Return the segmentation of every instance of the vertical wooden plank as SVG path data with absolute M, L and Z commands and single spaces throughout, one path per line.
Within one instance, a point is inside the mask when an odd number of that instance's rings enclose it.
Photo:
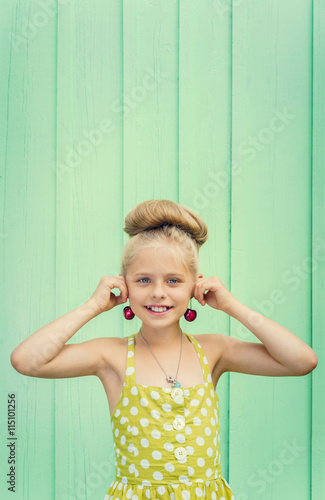
M 323 228 L 322 117 L 323 110 L 324 8 L 316 1 L 314 15 L 313 214 L 310 201 L 311 31 L 311 4 L 271 3 L 265 15 L 265 4 L 236 2 L 233 6 L 233 150 L 231 159 L 228 150 L 231 123 L 227 119 L 230 106 L 230 12 L 228 4 L 164 3 L 115 2 L 59 2 L 58 84 L 56 90 L 56 9 L 34 2 L 3 7 L 2 107 L 9 118 L 1 134 L 3 140 L 0 187 L 3 196 L 1 237 L 4 328 L 1 372 L 6 393 L 13 384 L 19 398 L 18 415 L 20 485 L 17 491 L 23 498 L 74 498 L 85 494 L 88 499 L 102 497 L 115 473 L 107 401 L 98 379 L 88 378 L 53 381 L 23 377 L 12 369 L 7 353 L 36 329 L 84 302 L 93 292 L 102 274 L 118 274 L 121 248 L 127 237 L 121 233 L 123 216 L 139 201 L 153 197 L 179 200 L 197 211 L 209 225 L 210 237 L 201 252 L 202 273 L 217 274 L 240 300 L 289 328 L 310 344 L 309 322 L 313 327 L 313 346 L 321 362 L 313 374 L 313 413 L 309 408 L 311 377 L 270 379 L 231 374 L 230 409 L 230 476 L 227 457 L 228 375 L 220 380 L 222 447 L 222 468 L 238 499 L 299 498 L 320 498 L 324 488 L 323 406 L 322 390 L 324 345 L 321 335 L 324 319 L 321 306 L 323 294 Z M 99 336 L 122 334 L 121 307 L 87 325 L 72 339 L 72 343 Z M 187 331 L 228 331 L 228 317 L 200 309 L 197 323 Z M 255 340 L 233 320 L 231 334 L 248 341 Z M 227 263 L 229 228 L 231 232 L 231 260 Z M 123 335 L 133 333 L 138 325 L 125 326 Z M 4 471 L 7 456 L 0 450 L 1 465 Z M 308 441 L 311 418 L 313 423 L 313 441 Z M 313 284 L 312 304 L 308 301 L 311 279 Z M 317 265 L 310 270 L 310 250 Z M 101 448 L 94 439 L 101 428 Z M 310 476 L 309 445 L 313 452 Z M 9 498 L 7 490 L 0 491 L 1 498 Z M 56 91 L 59 105 L 56 124 Z M 232 199 L 231 228 L 229 208 Z M 56 304 L 52 291 L 56 288 Z
M 148 199 L 169 199 L 178 201 L 178 87 L 177 81 L 178 63 L 178 18 L 177 3 L 172 0 L 161 2 L 139 2 L 132 0 L 124 3 L 123 18 L 123 117 L 123 158 L 124 216 L 137 204 Z M 131 324 L 124 324 L 124 336 L 138 331 L 140 323 L 136 317 Z M 124 242 L 129 238 L 125 233 Z
M 311 49 L 312 31 L 311 4 L 307 2 L 300 3 L 275 1 L 267 4 L 254 1 L 233 4 L 233 145 L 233 157 L 242 166 L 242 172 L 232 180 L 231 281 L 233 294 L 246 305 L 285 326 L 310 345 L 311 341 L 311 274 L 310 270 L 311 226 L 311 164 Z M 231 375 L 230 396 L 230 480 L 236 493 L 236 500 L 287 498 L 305 500 L 310 495 L 310 422 L 311 376 L 279 378 L 256 377 L 235 373 Z M 231 320 L 231 336 L 250 341 L 259 341 L 235 320 Z
M 325 373 L 324 363 L 325 359 L 325 344 L 324 340 L 325 318 L 324 306 L 325 284 L 325 269 L 324 265 L 325 255 L 325 233 L 324 220 L 325 210 L 324 197 L 325 177 L 324 164 L 325 160 L 324 153 L 324 117 L 325 111 L 324 92 L 325 38 L 324 34 L 325 26 L 325 7 L 323 2 L 315 1 L 313 15 L 313 139 L 312 164 L 313 168 L 312 187 L 313 202 L 312 209 L 312 261 L 314 268 L 312 284 L 312 334 L 313 347 L 318 357 L 318 366 L 312 374 L 312 442 L 311 472 L 312 476 L 311 487 L 311 499 L 315 500 L 324 496 L 325 486 L 325 427 L 324 423 L 325 405 L 324 387 Z
M 229 274 L 230 180 L 231 160 L 230 155 L 231 119 L 231 73 L 230 69 L 231 57 L 230 7 L 223 4 L 208 2 L 200 3 L 194 1 L 180 3 L 179 36 L 179 191 L 180 201 L 196 212 L 205 220 L 209 230 L 209 238 L 200 251 L 200 270 L 204 276 L 218 275 L 224 284 L 229 287 Z M 181 327 L 193 334 L 210 333 L 218 333 L 229 334 L 229 316 L 207 307 L 203 307 L 195 300 L 192 305 L 199 312 L 195 323 L 189 324 L 184 320 Z M 224 477 L 229 480 L 228 459 L 229 444 L 228 439 L 228 420 L 229 374 L 224 374 L 219 380 L 216 391 L 220 401 L 220 425 L 221 469 Z
M 19 499 L 55 498 L 54 463 L 55 440 L 53 415 L 55 382 L 24 376 L 15 371 L 10 362 L 10 355 L 14 348 L 36 330 L 53 319 L 55 312 L 55 239 L 55 194 L 53 173 L 49 166 L 55 159 L 56 139 L 55 108 L 56 52 L 56 7 L 50 13 L 35 0 L 27 2 L 2 2 L 1 9 L 1 163 L 0 185 L 1 195 L 0 237 L 1 253 L 1 346 L 0 355 L 1 397 L 2 409 L 0 418 L 2 447 L 0 451 L 2 479 L 0 483 L 0 498 L 6 500 L 14 497 Z M 15 456 L 15 492 L 8 491 L 9 456 L 8 437 L 16 437 Z M 12 393 L 16 394 L 15 436 L 8 436 L 7 396 Z
M 73 1 L 59 5 L 58 44 L 57 128 L 58 138 L 57 162 L 55 166 L 57 182 L 57 235 L 56 239 L 57 317 L 81 305 L 92 295 L 103 275 L 118 275 L 122 245 L 122 212 L 123 116 L 119 108 L 122 101 L 123 89 L 122 4 L 119 0 L 107 1 L 101 0 L 94 3 L 90 1 L 81 2 Z M 56 405 L 56 484 L 57 498 L 64 500 L 75 498 L 95 499 L 104 497 L 108 487 L 115 474 L 115 460 L 107 399 L 100 381 L 95 377 L 57 380 Z M 85 325 L 68 343 L 76 343 L 98 337 L 122 335 L 122 308 L 117 308 L 110 312 L 104 313 Z

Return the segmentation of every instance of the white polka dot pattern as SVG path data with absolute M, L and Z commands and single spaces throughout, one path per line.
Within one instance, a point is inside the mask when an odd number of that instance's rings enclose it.
M 138 500 L 142 499 L 173 500 L 189 500 L 201 498 L 220 500 L 235 500 L 231 488 L 221 474 L 220 454 L 219 401 L 213 386 L 207 358 L 200 344 L 193 336 L 186 334 L 196 350 L 206 382 L 185 388 L 157 387 L 135 384 L 134 334 L 128 338 L 128 350 L 126 371 L 123 390 L 111 419 L 116 459 L 116 477 L 109 487 L 104 500 Z

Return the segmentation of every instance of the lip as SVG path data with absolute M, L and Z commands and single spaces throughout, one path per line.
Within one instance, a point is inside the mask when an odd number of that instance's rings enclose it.
M 144 306 L 147 312 L 152 315 L 157 316 L 162 316 L 167 314 L 174 308 L 171 306 L 166 306 L 162 305 L 158 306 L 152 306 L 150 305 L 149 307 L 170 307 L 170 309 L 165 310 L 167 311 L 157 312 L 153 311 L 149 309 L 148 308 L 148 306 Z
M 165 304 L 164 304 L 150 304 L 144 307 L 173 307 Z

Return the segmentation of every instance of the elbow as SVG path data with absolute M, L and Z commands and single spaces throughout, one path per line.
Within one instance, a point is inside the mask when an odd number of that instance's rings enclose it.
M 317 367 L 318 363 L 318 359 L 316 353 L 314 353 L 310 362 L 310 368 L 308 372 L 309 373 L 315 369 Z
M 310 373 L 316 368 L 318 364 L 318 360 L 317 356 L 315 352 L 313 352 L 313 353 L 308 359 L 303 362 L 301 362 L 297 372 L 296 375 L 301 376 L 302 376 L 306 375 Z
M 18 371 L 18 360 L 16 356 L 13 351 L 11 354 L 10 359 L 11 364 L 16 371 Z
M 18 357 L 13 351 L 11 354 L 10 358 L 11 364 L 15 370 L 19 373 L 23 375 L 30 375 L 30 374 L 26 367 L 23 365 L 21 361 Z

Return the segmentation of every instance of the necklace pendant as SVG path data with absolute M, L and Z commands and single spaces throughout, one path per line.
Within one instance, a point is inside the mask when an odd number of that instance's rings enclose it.
M 174 378 L 173 377 L 169 375 L 168 377 L 167 375 L 167 381 L 170 383 L 174 383 Z
M 172 387 L 181 387 L 181 383 L 179 382 L 175 379 L 173 384 Z

